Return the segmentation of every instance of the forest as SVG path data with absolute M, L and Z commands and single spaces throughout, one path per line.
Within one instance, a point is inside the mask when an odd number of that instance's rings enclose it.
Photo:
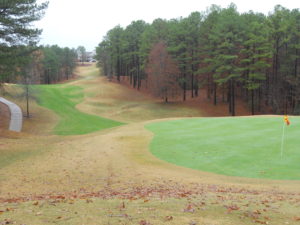
M 247 104 L 251 113 L 256 114 L 270 113 L 277 114 L 300 114 L 300 16 L 299 9 L 290 10 L 282 6 L 278 5 L 267 15 L 250 11 L 246 13 L 238 13 L 236 5 L 232 4 L 225 8 L 213 5 L 204 12 L 193 12 L 187 17 L 168 20 L 157 18 L 150 24 L 140 20 L 134 21 L 126 27 L 117 26 L 108 31 L 106 35 L 96 48 L 98 64 L 102 69 L 104 74 L 119 81 L 124 75 L 133 87 L 139 90 L 144 85 L 149 92 L 167 102 L 178 97 L 185 101 L 188 94 L 193 98 L 199 95 L 200 90 L 205 90 L 206 97 L 215 105 L 221 102 L 227 102 L 230 115 L 236 115 L 236 102 L 239 98 Z
M 77 51 L 68 47 L 62 48 L 56 45 L 48 46 L 21 46 L 7 47 L 7 51 L 3 52 L 0 51 L 0 57 L 1 61 L 0 66 L 0 84 L 6 82 L 10 83 L 29 84 L 49 84 L 58 82 L 63 80 L 67 80 L 73 76 L 73 70 L 75 69 L 77 60 Z

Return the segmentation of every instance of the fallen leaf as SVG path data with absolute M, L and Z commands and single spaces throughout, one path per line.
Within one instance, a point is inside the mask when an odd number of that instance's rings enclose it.
M 2 222 L 0 222 L 0 225 L 13 224 L 14 222 L 10 219 L 6 219 Z
M 169 221 L 173 220 L 173 217 L 171 216 L 166 216 L 165 219 L 165 221 Z
M 260 214 L 262 213 L 258 210 L 253 211 L 254 214 Z
M 61 195 L 57 195 L 59 196 L 54 196 L 54 198 L 59 199 L 65 199 L 65 196 Z
M 37 201 L 32 204 L 36 206 L 40 203 L 38 201 Z
M 265 221 L 256 220 L 253 222 L 257 223 L 262 224 L 267 224 L 269 223 Z
M 293 219 L 295 221 L 300 221 L 300 217 L 295 216 Z
M 141 225 L 151 225 L 151 223 L 146 221 L 147 220 L 142 220 L 138 223 Z
M 191 204 L 190 204 L 182 211 L 186 212 L 190 212 L 193 213 L 195 210 Z
M 240 209 L 237 205 L 233 205 L 227 206 L 225 204 L 225 209 L 226 207 L 228 211 L 240 210 L 238 209 Z

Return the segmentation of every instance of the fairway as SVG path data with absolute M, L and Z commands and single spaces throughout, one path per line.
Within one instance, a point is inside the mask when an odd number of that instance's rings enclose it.
M 283 127 L 283 117 L 240 117 L 238 118 L 200 118 L 176 120 L 154 123 L 146 125 L 146 128 L 154 133 L 154 137 L 151 143 L 150 148 L 152 153 L 159 158 L 168 162 L 181 166 L 204 171 L 233 176 L 287 180 L 300 180 L 300 144 L 299 140 L 300 132 L 300 118 L 294 117 L 290 119 L 292 124 L 285 127 L 285 132 L 283 154 L 281 158 L 281 143 Z
M 40 85 L 34 87 L 39 94 L 37 95 L 38 101 L 40 105 L 52 110 L 60 117 L 60 121 L 54 129 L 55 134 L 62 135 L 74 135 L 85 134 L 96 131 L 117 126 L 124 124 L 124 123 L 119 122 L 97 116 L 87 114 L 79 111 L 74 107 L 78 104 L 83 100 L 83 92 L 81 87 L 70 85 L 64 85 L 60 84 L 58 85 Z

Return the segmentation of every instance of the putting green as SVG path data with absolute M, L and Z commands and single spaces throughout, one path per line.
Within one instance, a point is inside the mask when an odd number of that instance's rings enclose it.
M 37 93 L 38 103 L 42 106 L 54 111 L 60 118 L 60 121 L 54 129 L 54 132 L 59 135 L 74 135 L 85 134 L 96 131 L 117 126 L 124 124 L 124 123 L 119 122 L 97 116 L 84 113 L 77 110 L 75 106 L 82 101 L 83 97 L 84 97 L 82 89 L 81 87 L 70 85 L 63 85 L 60 84 L 56 85 L 38 85 L 33 87 Z
M 281 156 L 281 144 L 283 129 L 283 117 L 239 117 L 235 118 L 198 118 L 177 120 L 154 123 L 146 125 L 146 128 L 154 133 L 154 137 L 150 145 L 151 152 L 158 158 L 177 165 L 199 170 L 232 176 L 289 180 L 300 180 L 300 118 L 296 117 L 290 117 L 291 125 L 284 127 L 285 134 L 284 138 L 283 151 Z

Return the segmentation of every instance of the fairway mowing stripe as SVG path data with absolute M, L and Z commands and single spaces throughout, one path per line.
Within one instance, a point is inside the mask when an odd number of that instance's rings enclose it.
M 37 96 L 38 102 L 41 106 L 45 107 L 53 111 L 60 116 L 60 120 L 54 129 L 55 134 L 60 135 L 80 135 L 114 127 L 119 126 L 125 124 L 120 122 L 94 115 L 87 114 L 80 111 L 76 109 L 76 105 L 84 99 L 83 90 L 81 87 L 69 85 L 60 85 L 38 85 L 33 87 L 41 92 Z

